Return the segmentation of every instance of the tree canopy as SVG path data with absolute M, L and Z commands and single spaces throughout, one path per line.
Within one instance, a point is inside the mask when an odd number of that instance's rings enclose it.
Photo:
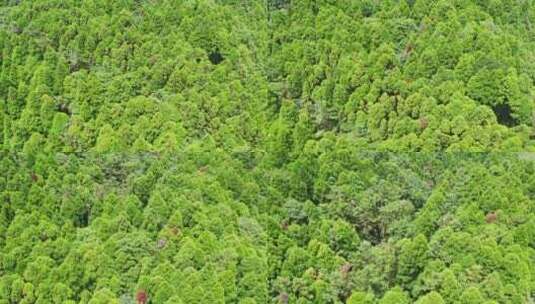
M 93 0 L 2 0 L 0 10 L 0 304 L 199 303 L 279 304 L 530 303 L 535 301 L 535 30 L 535 5 L 532 1 L 404 0 L 250 0 L 133 0 L 115 1 Z

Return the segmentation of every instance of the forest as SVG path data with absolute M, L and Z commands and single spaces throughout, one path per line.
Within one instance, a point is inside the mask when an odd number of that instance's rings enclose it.
M 0 0 L 0 304 L 421 304 L 535 304 L 535 0 L 5 0 Z

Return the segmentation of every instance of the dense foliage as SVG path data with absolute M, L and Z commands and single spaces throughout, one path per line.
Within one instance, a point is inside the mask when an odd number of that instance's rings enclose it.
M 535 3 L 530 0 L 261 0 L 83 0 L 0 0 L 0 304 L 25 303 L 139 303 L 257 303 L 438 304 L 442 303 L 521 304 L 535 302 L 535 153 L 535 27 Z

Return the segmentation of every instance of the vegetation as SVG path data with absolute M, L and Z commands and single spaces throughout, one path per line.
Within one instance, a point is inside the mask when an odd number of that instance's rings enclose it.
M 368 304 L 439 303 L 522 304 L 535 302 L 535 84 L 535 2 L 528 0 L 434 0 L 184 0 L 83 0 L 0 0 L 0 304 L 201 303 L 327 303 Z

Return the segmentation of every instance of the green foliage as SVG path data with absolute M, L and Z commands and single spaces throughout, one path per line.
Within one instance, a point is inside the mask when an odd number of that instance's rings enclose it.
M 329 303 L 449 303 L 532 303 L 535 292 L 535 166 L 534 160 L 535 36 L 535 4 L 531 1 L 425 1 L 196 0 L 186 1 L 120 1 L 30 0 L 0 2 L 0 303 Z
M 353 292 L 349 298 L 347 302 L 347 304 L 370 304 L 374 303 L 374 298 L 373 294 L 362 292 Z
M 417 300 L 416 303 L 421 304 L 443 304 L 445 303 L 443 299 L 440 294 L 434 291 L 433 291 Z
M 398 303 L 400 304 L 409 303 L 409 299 L 406 293 L 398 287 L 396 287 L 386 292 L 382 299 L 377 303 L 382 304 L 391 304 Z

